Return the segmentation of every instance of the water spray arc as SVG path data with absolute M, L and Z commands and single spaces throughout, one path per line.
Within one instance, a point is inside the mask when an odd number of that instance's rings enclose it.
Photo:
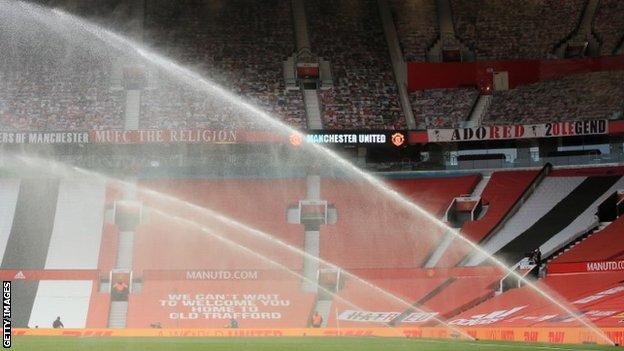
M 376 293 L 409 309 L 425 314 L 433 313 L 409 302 L 350 272 L 328 261 L 313 255 L 297 247 L 276 238 L 272 235 L 235 220 L 211 209 L 192 204 L 167 194 L 161 193 L 151 189 L 139 187 L 130 182 L 109 177 L 96 172 L 73 166 L 67 166 L 58 162 L 31 158 L 20 155 L 16 159 L 32 167 L 41 168 L 40 172 L 52 172 L 58 175 L 67 176 L 71 174 L 78 174 L 88 177 L 101 179 L 108 182 L 117 183 L 130 188 L 136 187 L 136 192 L 149 196 L 153 199 L 162 201 L 179 206 L 215 220 L 227 226 L 235 228 L 254 237 L 259 238 L 288 251 L 296 254 L 306 260 L 315 262 L 316 267 L 322 265 L 341 271 L 341 274 L 355 281 L 363 287 Z M 475 339 L 459 328 L 432 314 L 433 320 L 458 334 L 470 339 Z M 319 286 L 316 281 L 303 275 L 305 284 Z M 184 220 L 202 228 L 201 224 L 191 220 Z M 210 231 L 211 235 L 219 236 L 220 235 Z

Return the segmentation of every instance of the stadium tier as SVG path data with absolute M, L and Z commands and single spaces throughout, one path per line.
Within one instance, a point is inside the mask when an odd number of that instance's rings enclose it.
M 584 1 L 532 1 L 530 6 L 519 6 L 524 1 L 510 2 L 452 0 L 440 10 L 445 1 L 331 1 L 303 1 L 303 13 L 295 12 L 290 1 L 274 1 L 268 6 L 251 1 L 185 1 L 173 7 L 168 1 L 147 0 L 140 6 L 114 1 L 79 3 L 65 1 L 35 1 L 46 6 L 53 6 L 125 34 L 205 75 L 213 82 L 297 129 L 349 129 L 457 128 L 468 122 L 489 124 L 534 123 L 568 120 L 622 118 L 621 73 L 600 72 L 569 76 L 572 72 L 564 72 L 559 77 L 516 87 L 508 91 L 496 91 L 490 104 L 480 113 L 477 101 L 484 88 L 481 83 L 442 89 L 419 89 L 402 98 L 396 74 L 405 70 L 404 64 L 391 61 L 390 51 L 398 50 L 407 62 L 431 62 L 440 41 L 452 31 L 453 40 L 476 54 L 476 59 L 509 62 L 520 59 L 538 60 L 555 59 L 556 48 L 564 43 L 572 45 L 588 26 L 602 56 L 620 54 L 624 35 L 618 1 L 600 1 L 594 10 Z M 16 45 L 9 22 L 0 32 L 3 52 L 12 53 L 0 66 L 0 129 L 4 131 L 28 131 L 221 128 L 265 131 L 269 126 L 247 117 L 249 112 L 218 94 L 208 94 L 198 86 L 190 86 L 156 65 L 142 63 L 127 53 L 98 51 L 85 42 L 75 46 L 68 37 L 61 36 L 40 41 L 38 46 Z M 329 63 L 328 77 L 290 76 L 288 64 L 292 58 L 295 65 Z M 28 35 L 33 38 L 46 38 L 44 26 L 34 26 Z M 387 6 L 393 23 L 386 22 L 379 7 Z M 397 43 L 386 41 L 391 31 L 398 39 Z M 406 117 L 405 109 L 412 109 L 413 122 Z M 543 30 L 542 23 L 550 23 L 548 30 Z M 623 69 L 604 66 L 603 70 Z M 39 64 L 44 55 L 47 65 Z M 71 46 L 71 56 L 65 54 Z
M 420 90 L 410 93 L 410 99 L 415 117 L 420 124 L 424 125 L 428 128 L 456 128 L 469 119 L 470 114 L 479 96 L 478 90 L 474 88 L 453 88 L 451 89 L 442 89 Z
M 624 110 L 624 91 L 621 82 L 624 77 L 624 72 L 619 71 L 615 72 L 598 72 L 575 75 L 559 79 L 554 79 L 519 87 L 512 90 L 494 93 L 491 104 L 484 117 L 484 124 L 507 123 L 511 124 L 520 123 L 541 123 L 547 121 L 591 119 L 614 119 L 621 118 Z
M 532 1 L 530 5 L 526 7 L 524 1 L 508 1 L 504 2 L 488 1 L 452 0 L 453 17 L 457 36 L 470 47 L 475 48 L 478 60 L 490 60 L 527 59 L 546 58 L 548 54 L 553 52 L 556 45 L 576 29 L 580 20 L 585 4 L 582 0 L 563 1 L 559 0 L 548 0 Z M 549 30 L 544 31 L 542 26 L 545 22 L 549 24 Z
M 595 261 L 619 260 L 624 254 L 621 247 L 609 245 L 611 243 L 617 241 L 620 237 L 624 223 L 623 218 L 618 218 L 603 229 L 593 234 L 593 235 L 582 241 L 557 257 L 551 262 L 556 263 L 583 262 L 588 260 Z
M 537 171 L 522 171 L 508 172 L 502 171 L 493 173 L 481 195 L 482 200 L 487 207 L 487 212 L 479 220 L 473 221 L 468 221 L 463 224 L 461 231 L 466 237 L 475 242 L 479 242 L 485 238 L 510 212 L 521 196 L 526 193 L 529 186 L 535 182 L 539 172 Z M 467 254 L 466 247 L 454 239 L 445 253 L 437 264 L 442 267 L 453 266 L 457 264 Z
M 450 323 L 463 326 L 478 325 L 484 326 L 496 324 L 508 326 L 532 326 L 543 325 L 572 326 L 580 322 L 572 317 L 574 313 L 579 313 L 585 316 L 592 322 L 598 325 L 616 324 L 621 318 L 621 306 L 613 309 L 602 309 L 601 304 L 615 298 L 621 297 L 622 291 L 621 283 L 622 279 L 622 273 L 580 273 L 548 276 L 539 284 L 539 288 L 565 301 L 571 312 L 562 314 L 560 309 L 545 302 L 542 296 L 530 288 L 526 287 L 511 290 L 479 305 L 453 318 Z
M 512 265 L 520 261 L 526 253 L 540 247 L 543 253 L 550 255 L 565 247 L 567 243 L 588 232 L 595 228 L 601 220 L 597 215 L 599 207 L 611 196 L 617 193 L 624 185 L 619 168 L 614 168 L 611 173 L 606 169 L 587 170 L 584 174 L 575 174 L 565 171 L 554 171 L 542 179 L 519 209 L 500 226 L 496 232 L 481 240 L 482 247 L 488 252 L 496 252 L 498 256 L 504 259 Z M 486 257 L 476 254 L 467 260 L 468 264 L 476 264 L 484 261 Z
M 391 6 L 394 22 L 400 42 L 402 51 L 407 61 L 426 61 L 427 51 L 439 37 L 439 26 L 436 11 L 436 4 L 434 0 L 424 0 L 412 1 L 394 0 L 389 2 Z
M 183 63 L 207 72 L 209 77 L 235 94 L 243 96 L 261 108 L 277 116 L 295 128 L 305 128 L 305 113 L 302 94 L 298 91 L 286 91 L 282 70 L 282 62 L 295 51 L 291 8 L 289 2 L 277 1 L 269 5 L 252 1 L 205 2 L 200 7 L 196 1 L 188 1 L 184 4 L 173 4 L 168 1 L 147 1 L 145 12 L 145 40 L 172 57 L 176 57 Z M 170 77 L 159 77 L 157 72 L 153 85 L 147 89 L 141 102 L 141 128 L 172 128 L 243 127 L 255 129 L 261 128 L 221 98 L 207 98 L 206 94 L 177 82 L 172 82 Z M 263 12 L 264 16 L 256 16 L 259 11 Z
M 618 49 L 621 45 L 624 38 L 623 32 L 624 30 L 624 20 L 618 14 L 624 10 L 622 2 L 614 0 L 602 0 L 599 4 L 595 17 L 594 24 L 594 32 L 601 42 L 601 55 L 611 55 L 616 54 Z
M 155 325 L 180 328 L 223 327 L 233 315 L 244 327 L 308 327 L 312 313 L 320 310 L 328 327 L 431 326 L 449 318 L 456 325 L 493 324 L 527 326 L 540 324 L 571 325 L 578 322 L 565 316 L 528 287 L 510 288 L 502 280 L 507 273 L 489 265 L 456 240 L 445 242 L 445 231 L 424 220 L 406 227 L 403 221 L 414 221 L 401 208 L 368 196 L 370 192 L 363 184 L 352 180 L 322 177 L 320 197 L 331 203 L 338 213 L 336 223 L 320 226 L 319 257 L 336 266 L 320 264 L 317 280 L 322 288 L 308 291 L 300 275 L 306 268 L 301 252 L 307 248 L 303 226 L 286 223 L 287 209 L 305 197 L 306 180 L 302 178 L 253 179 L 148 179 L 139 182 L 144 189 L 131 201 L 119 187 L 95 181 L 37 179 L 5 179 L 0 184 L 4 200 L 1 209 L 2 275 L 13 274 L 20 310 L 13 322 L 21 326 L 46 326 L 52 317 L 62 314 L 66 327 L 95 327 L 120 326 L 143 328 Z M 482 201 L 485 214 L 464 222 L 460 231 L 475 242 L 481 241 L 485 250 L 515 263 L 535 247 L 541 247 L 553 271 L 537 283 L 573 305 L 599 323 L 612 326 L 614 317 L 622 308 L 619 284 L 624 278 L 617 265 L 605 271 L 589 272 L 562 265 L 573 263 L 592 268 L 591 262 L 618 261 L 624 251 L 618 240 L 620 217 L 595 233 L 595 215 L 605 200 L 623 187 L 620 167 L 578 170 L 568 169 L 495 172 L 487 175 L 417 177 L 386 180 L 388 184 L 438 218 L 447 218 L 457 198 L 468 197 Z M 132 288 L 124 302 L 116 299 L 109 289 L 120 279 L 126 279 Z M 214 216 L 215 213 L 271 235 L 271 240 L 242 229 Z M 530 234 L 533 223 L 543 223 L 538 236 Z M 596 183 L 586 195 L 583 186 Z M 388 218 L 384 218 L 378 209 L 385 208 Z M 47 189 L 48 198 L 36 195 Z M 566 212 L 557 212 L 564 204 Z M 437 261 L 431 259 L 440 251 Z
M 323 106 L 324 126 L 330 129 L 353 129 L 372 128 L 383 129 L 404 128 L 406 124 L 399 100 L 396 83 L 393 74 L 376 1 L 357 1 L 347 0 L 335 1 L 314 0 L 306 2 L 310 32 L 311 48 L 320 56 L 332 61 L 334 88 L 319 92 Z M 328 32 L 337 33 L 331 36 L 324 35 Z
M 340 220 L 334 225 L 324 226 L 323 233 L 328 237 L 345 237 L 343 241 L 321 241 L 320 252 L 322 258 L 347 269 L 360 268 L 377 268 L 391 260 L 396 268 L 420 266 L 428 253 L 428 240 L 419 240 L 405 230 L 405 224 L 398 219 L 407 215 L 401 207 L 383 199 L 371 198 L 366 184 L 340 179 L 328 179 L 321 182 L 321 197 L 336 207 Z M 287 208 L 305 197 L 303 193 L 305 187 L 302 179 L 283 179 L 279 180 L 207 180 L 185 181 L 145 181 L 144 186 L 202 206 L 207 207 L 252 227 L 267 232 L 286 243 L 302 249 L 304 244 L 300 226 L 284 223 Z M 156 221 L 137 228 L 134 258 L 134 267 L 138 269 L 184 269 L 192 267 L 214 267 L 220 269 L 267 267 L 258 257 L 242 256 L 234 254 L 222 255 L 223 250 L 237 252 L 225 244 L 209 238 L 198 228 L 185 229 L 189 234 L 188 240 L 181 242 L 174 236 L 169 235 L 177 228 L 185 228 L 184 224 Z M 471 192 L 477 181 L 477 176 L 450 177 L 444 181 L 437 179 L 416 179 L 392 180 L 391 184 L 429 211 L 440 216 L 454 197 Z M 179 205 L 173 205 L 157 198 L 145 198 L 146 204 L 161 211 L 190 217 L 212 230 L 229 232 L 228 236 L 292 269 L 301 269 L 300 256 L 283 249 L 276 250 L 273 244 L 252 235 L 238 234 L 226 225 L 213 222 L 200 211 L 194 213 Z M 423 220 L 420 225 L 439 231 L 435 224 L 427 223 Z M 258 202 L 248 201 L 249 193 L 258 198 Z M 378 214 L 378 208 L 389 208 L 386 214 Z M 386 240 L 387 233 L 394 233 L 395 240 Z M 367 240 L 359 241 L 357 237 L 366 233 Z M 191 255 L 197 262 L 189 261 L 189 252 L 196 252 Z M 154 251 L 162 252 L 160 256 L 153 256 Z

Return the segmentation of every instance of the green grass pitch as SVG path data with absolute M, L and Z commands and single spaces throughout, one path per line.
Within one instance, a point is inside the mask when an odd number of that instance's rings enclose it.
M 507 343 L 502 342 L 425 340 L 401 338 L 350 337 L 334 338 L 330 337 L 230 338 L 87 338 L 65 337 L 32 337 L 14 337 L 12 350 L 27 351 L 158 351 L 235 351 L 242 350 L 265 351 L 331 351 L 335 350 L 346 351 L 401 351 L 406 350 L 429 351 L 479 351 L 484 350 L 499 351 L 531 351 L 535 350 L 544 351 L 574 351 L 619 350 L 623 348 L 589 345 L 562 345 Z

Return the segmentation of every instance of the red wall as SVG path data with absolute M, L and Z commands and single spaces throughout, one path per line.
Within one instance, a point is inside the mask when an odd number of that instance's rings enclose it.
M 596 71 L 615 70 L 624 70 L 624 56 L 610 56 L 597 58 L 579 59 L 544 60 L 485 61 L 452 63 L 436 63 L 414 62 L 408 63 L 408 87 L 410 91 L 427 89 L 444 88 L 454 88 L 464 86 L 476 86 L 483 89 L 491 83 L 492 71 L 507 71 L 509 76 L 509 84 L 511 88 L 520 85 L 528 84 L 555 77 Z

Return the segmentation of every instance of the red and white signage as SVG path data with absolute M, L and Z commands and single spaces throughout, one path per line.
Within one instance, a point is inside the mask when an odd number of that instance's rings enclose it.
M 338 315 L 338 320 L 351 322 L 384 323 L 389 323 L 397 318 L 401 316 L 402 312 L 375 312 L 367 311 L 345 310 Z M 435 312 L 412 312 L 400 321 L 404 323 L 424 323 L 434 318 L 439 313 Z
M 582 262 L 560 263 L 553 263 L 548 265 L 548 271 L 550 274 L 557 273 L 568 273 L 591 272 L 603 272 L 624 271 L 624 260 L 617 260 L 613 261 L 604 261 Z
M 497 125 L 450 129 L 431 129 L 427 130 L 428 142 L 450 142 L 469 141 L 492 140 L 501 140 L 535 138 L 542 138 L 572 136 L 605 134 L 609 133 L 609 124 L 607 120 L 592 120 L 590 121 L 576 121 L 554 122 L 538 124 L 516 125 Z
M 624 286 L 620 285 L 606 290 L 601 291 L 597 293 L 584 297 L 573 302 L 573 304 L 581 305 L 593 302 L 624 292 Z
M 245 270 L 145 270 L 143 274 L 145 280 L 186 280 L 209 281 L 227 281 L 231 280 L 238 281 L 242 280 L 275 279 L 277 274 L 273 274 L 273 271 Z
M 449 325 L 468 326 L 477 326 L 488 325 L 496 323 L 504 320 L 510 317 L 521 310 L 527 307 L 526 305 L 524 306 L 518 306 L 508 309 L 499 310 L 486 313 L 479 314 L 471 316 L 468 318 L 460 318 L 449 321 Z
M 174 129 L 170 130 L 110 130 L 41 132 L 0 132 L 0 144 L 152 144 L 156 143 L 171 144 L 225 144 L 271 142 L 287 142 L 287 136 L 272 132 L 254 131 L 242 131 L 226 129 Z

